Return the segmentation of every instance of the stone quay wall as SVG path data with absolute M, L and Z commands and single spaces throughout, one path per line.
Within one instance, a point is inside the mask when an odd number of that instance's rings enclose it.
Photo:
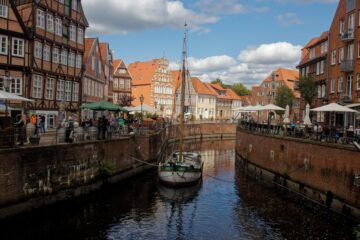
M 307 140 L 265 135 L 248 131 L 238 128 L 236 139 L 236 150 L 238 159 L 245 168 L 267 183 L 284 187 L 304 198 L 318 203 L 337 212 L 355 217 L 360 220 L 360 152 L 355 147 L 336 144 L 328 144 L 315 142 Z
M 105 184 L 111 184 L 141 173 L 153 167 L 145 162 L 155 163 L 159 157 L 166 149 L 168 142 L 178 138 L 178 126 L 175 125 L 159 131 L 153 134 L 125 137 L 121 139 L 69 144 L 61 144 L 50 146 L 7 149 L 0 150 L 0 219 L 46 205 L 79 196 L 101 188 Z M 190 124 L 185 126 L 184 133 L 185 138 L 196 138 L 200 136 L 206 138 L 221 137 L 225 135 L 235 137 L 237 127 L 233 124 Z

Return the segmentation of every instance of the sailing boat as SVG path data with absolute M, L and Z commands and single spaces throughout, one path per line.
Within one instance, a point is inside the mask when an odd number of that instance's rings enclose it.
M 186 23 L 185 25 L 184 38 L 183 43 L 182 60 L 181 83 L 180 111 L 179 140 L 179 146 L 178 151 L 174 151 L 164 162 L 159 164 L 159 180 L 166 184 L 170 186 L 179 187 L 191 185 L 196 183 L 200 180 L 202 176 L 203 164 L 200 153 L 190 152 L 183 152 L 183 144 L 184 136 L 183 137 L 184 126 L 185 95 L 186 75 L 187 72 L 186 67 L 187 56 L 186 45 Z

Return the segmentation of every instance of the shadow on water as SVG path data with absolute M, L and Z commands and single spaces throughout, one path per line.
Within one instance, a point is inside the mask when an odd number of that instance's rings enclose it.
M 245 176 L 241 168 L 235 165 L 235 141 L 208 141 L 200 144 L 194 149 L 194 143 L 188 143 L 185 149 L 201 150 L 204 161 L 204 172 L 203 181 L 196 186 L 185 189 L 172 189 L 158 184 L 157 170 L 151 171 L 138 177 L 110 186 L 98 192 L 24 214 L 0 222 L 0 239 L 136 239 L 290 239 L 352 239 L 352 225 L 341 219 L 327 217 L 305 206 L 300 206 L 285 195 L 264 187 L 254 180 Z

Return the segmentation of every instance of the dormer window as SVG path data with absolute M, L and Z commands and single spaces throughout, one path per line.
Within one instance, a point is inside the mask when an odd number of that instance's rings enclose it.
M 9 6 L 8 0 L 0 0 L 0 17 L 7 18 L 8 16 L 8 4 Z

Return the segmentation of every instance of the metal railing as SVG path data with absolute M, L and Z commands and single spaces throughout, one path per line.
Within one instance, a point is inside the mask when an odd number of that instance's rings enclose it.
M 354 131 L 340 131 L 334 128 L 327 128 L 319 130 L 318 126 L 311 128 L 305 126 L 289 127 L 285 128 L 282 126 L 277 125 L 259 124 L 255 122 L 240 121 L 238 123 L 238 127 L 245 130 L 259 133 L 269 135 L 281 136 L 285 137 L 298 138 L 321 142 L 326 143 L 351 144 L 354 142 L 360 143 L 360 132 Z
M 341 71 L 346 72 L 352 72 L 354 69 L 354 60 L 343 60 L 341 63 Z

